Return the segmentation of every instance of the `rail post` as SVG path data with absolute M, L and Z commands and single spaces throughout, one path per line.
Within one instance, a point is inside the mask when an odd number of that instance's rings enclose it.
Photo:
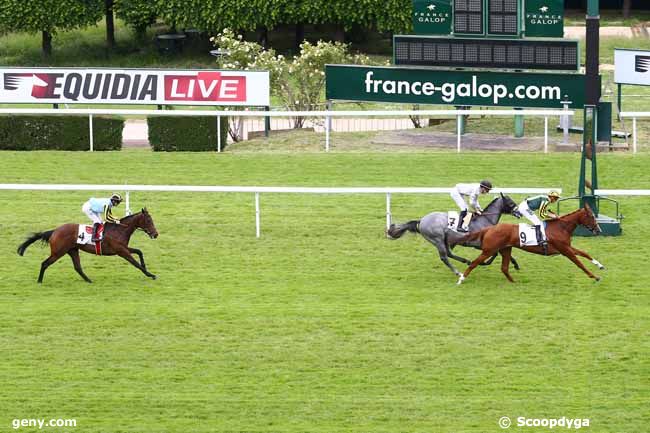
M 125 193 L 125 214 L 128 215 L 126 216 L 131 215 L 130 204 L 130 192 L 127 190 Z
M 221 116 L 218 115 L 217 118 L 217 152 L 220 153 L 221 151 Z
M 545 116 L 544 119 L 544 153 L 547 154 L 548 152 L 548 116 Z
M 93 130 L 93 115 L 91 114 L 89 114 L 89 136 L 90 152 L 93 152 L 94 150 Z
M 325 151 L 329 153 L 330 145 L 330 141 L 331 121 L 331 117 L 328 115 L 326 115 L 325 122 L 325 131 L 326 135 L 325 142 Z M 332 101 L 328 99 L 326 106 L 326 111 L 329 112 L 332 108 Z
M 462 116 L 459 114 L 457 114 L 457 153 L 461 153 L 461 144 L 462 124 Z
M 256 238 L 260 238 L 261 234 L 260 221 L 260 194 L 259 192 L 255 192 L 255 210 L 256 234 Z
M 636 154 L 637 152 L 637 118 L 635 117 L 633 117 L 633 153 Z
M 386 194 L 386 229 L 388 230 L 390 227 L 392 221 L 391 208 L 391 193 L 389 192 L 387 193 Z

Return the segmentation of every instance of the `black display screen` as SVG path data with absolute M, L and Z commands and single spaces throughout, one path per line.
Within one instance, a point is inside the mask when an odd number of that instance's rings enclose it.
M 471 34 L 484 34 L 483 23 L 483 0 L 454 0 L 454 33 Z
M 394 41 L 394 65 L 442 66 L 449 67 L 477 67 L 497 69 L 518 69 L 577 70 L 579 57 L 578 42 L 569 40 L 543 40 L 521 39 L 514 40 L 458 38 L 395 36 Z

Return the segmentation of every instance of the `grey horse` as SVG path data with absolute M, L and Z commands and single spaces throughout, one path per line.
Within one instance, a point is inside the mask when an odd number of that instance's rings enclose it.
M 419 233 L 437 248 L 441 259 L 450 270 L 458 276 L 462 275 L 448 259 L 452 258 L 468 265 L 472 262 L 454 254 L 450 245 L 454 245 L 455 241 L 467 234 L 460 233 L 448 228 L 448 212 L 433 212 L 426 215 L 420 220 L 413 220 L 403 224 L 392 224 L 386 233 L 390 239 L 398 239 L 407 231 Z M 475 215 L 469 224 L 468 231 L 473 232 L 497 224 L 502 214 L 511 214 L 517 218 L 521 217 L 516 204 L 510 197 L 501 193 L 499 197 L 495 198 L 483 211 L 481 215 Z M 480 249 L 480 240 L 457 244 L 464 246 Z M 496 254 L 483 264 L 490 265 L 495 258 Z M 519 265 L 513 257 L 512 262 L 515 268 L 519 270 Z

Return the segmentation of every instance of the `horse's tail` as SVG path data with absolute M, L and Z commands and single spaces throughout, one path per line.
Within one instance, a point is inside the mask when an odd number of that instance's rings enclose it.
M 450 245 L 453 246 L 464 243 L 473 241 L 478 240 L 482 243 L 484 237 L 489 227 L 480 230 L 472 232 L 451 242 Z
M 392 239 L 397 239 L 401 237 L 404 233 L 408 231 L 410 232 L 419 233 L 419 226 L 420 220 L 413 220 L 406 223 L 397 225 L 393 224 L 387 229 L 386 234 Z
M 17 252 L 20 256 L 23 256 L 25 251 L 30 245 L 39 240 L 43 241 L 44 243 L 48 243 L 51 236 L 54 230 L 36 233 L 35 233 L 27 239 L 18 247 Z

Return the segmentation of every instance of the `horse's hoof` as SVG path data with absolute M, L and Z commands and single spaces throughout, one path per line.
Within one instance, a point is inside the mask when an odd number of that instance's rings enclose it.
M 154 280 L 158 279 L 157 278 L 157 276 L 152 274 L 151 276 L 150 274 L 150 278 Z
M 601 270 L 605 270 L 606 268 L 605 267 L 601 265 L 600 267 L 599 265 L 599 269 Z
M 596 276 L 594 279 L 595 283 L 597 283 L 601 281 L 601 277 Z
M 462 283 L 465 279 L 464 275 L 460 275 L 460 276 L 457 282 L 457 285 L 461 285 Z

